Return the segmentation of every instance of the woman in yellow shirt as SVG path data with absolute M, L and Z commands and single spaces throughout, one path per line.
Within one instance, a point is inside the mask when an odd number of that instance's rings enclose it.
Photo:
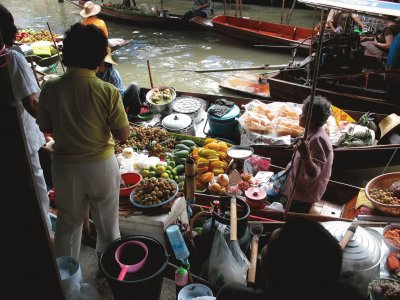
M 84 9 L 80 11 L 80 15 L 84 18 L 85 18 L 81 23 L 85 25 L 92 24 L 100 28 L 104 33 L 107 38 L 108 38 L 108 31 L 105 22 L 97 17 L 97 15 L 101 10 L 101 9 L 100 5 L 95 4 L 91 1 L 87 1 L 84 5 Z

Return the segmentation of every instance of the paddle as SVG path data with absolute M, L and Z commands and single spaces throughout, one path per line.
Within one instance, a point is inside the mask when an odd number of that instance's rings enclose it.
M 282 70 L 288 67 L 288 64 L 274 65 L 269 65 L 267 64 L 263 66 L 250 67 L 236 68 L 232 68 L 212 69 L 198 70 L 182 69 L 178 71 L 189 71 L 199 73 L 219 72 L 236 71 L 255 70 Z

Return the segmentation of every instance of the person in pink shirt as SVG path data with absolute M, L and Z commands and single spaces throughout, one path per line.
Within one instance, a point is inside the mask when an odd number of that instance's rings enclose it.
M 327 134 L 323 127 L 331 113 L 331 104 L 327 99 L 321 96 L 315 96 L 312 111 L 310 125 L 306 140 L 300 139 L 295 147 L 295 152 L 290 171 L 287 176 L 286 182 L 282 194 L 288 198 L 294 186 L 294 177 L 301 161 L 302 161 L 298 177 L 298 181 L 291 206 L 289 211 L 307 213 L 313 204 L 321 199 L 325 191 L 330 178 L 334 154 L 333 149 Z M 307 111 L 310 104 L 310 96 L 303 101 L 302 113 L 300 116 L 299 125 L 305 128 Z M 286 168 L 290 168 L 290 163 Z

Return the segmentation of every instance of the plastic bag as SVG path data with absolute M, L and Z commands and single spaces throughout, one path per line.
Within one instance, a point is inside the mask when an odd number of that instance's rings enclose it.
M 209 258 L 208 277 L 209 281 L 220 286 L 228 283 L 235 282 L 246 284 L 247 271 L 249 267 L 249 262 L 247 258 L 241 250 L 238 243 L 234 243 L 234 249 L 230 249 L 228 245 L 230 241 L 229 231 L 227 230 L 227 225 L 219 224 L 214 237 L 211 253 Z M 237 253 L 238 261 L 236 260 L 231 251 L 235 251 Z
M 80 289 L 79 300 L 105 300 L 97 291 L 93 285 L 89 283 L 84 283 L 80 285 Z
M 269 187 L 267 191 L 267 198 L 270 202 L 279 201 L 282 192 L 285 186 L 286 181 L 288 173 L 288 170 L 283 170 L 275 174 L 270 178 L 270 182 L 273 184 L 269 186 Z
M 268 171 L 270 167 L 270 158 L 268 158 L 256 155 L 252 155 L 251 157 L 246 159 L 244 163 L 243 171 L 251 174 L 254 176 L 260 171 Z

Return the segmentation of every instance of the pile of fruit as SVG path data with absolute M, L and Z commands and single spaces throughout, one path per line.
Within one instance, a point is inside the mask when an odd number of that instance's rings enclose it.
M 21 44 L 31 44 L 40 41 L 53 41 L 51 34 L 48 31 L 44 30 L 36 31 L 31 28 L 27 28 L 29 29 L 19 29 L 16 35 L 16 42 L 17 42 Z M 53 34 L 54 39 L 55 38 L 61 36 L 58 34 Z
M 159 204 L 164 201 L 168 200 L 176 194 L 176 185 L 169 180 L 161 178 L 144 178 L 138 185 L 134 190 L 134 197 L 136 202 L 142 205 L 146 206 Z
M 147 150 L 150 156 L 156 156 L 160 158 L 166 158 L 166 150 L 173 148 L 174 144 L 174 140 L 167 131 L 160 128 L 150 128 L 138 126 L 138 127 L 130 127 L 129 139 L 123 144 L 115 141 L 114 153 L 117 154 L 122 153 L 123 148 L 129 147 L 133 148 L 135 151 L 139 152 L 143 150 Z
M 230 158 L 227 154 L 228 145 L 225 142 L 210 138 L 206 138 L 204 147 L 196 147 L 191 154 L 196 164 L 196 171 L 197 175 L 195 181 L 197 190 L 203 190 L 207 188 L 209 183 L 214 179 L 214 177 L 225 173 L 226 169 L 227 170 Z
M 140 172 L 144 178 L 150 177 L 162 178 L 167 179 L 171 179 L 178 183 L 179 189 L 182 190 L 184 183 L 184 178 L 183 174 L 185 169 L 185 162 L 191 151 L 197 147 L 196 143 L 190 140 L 181 140 L 177 141 L 172 154 L 168 155 L 166 159 L 166 164 L 158 164 L 154 167 L 145 168 Z

